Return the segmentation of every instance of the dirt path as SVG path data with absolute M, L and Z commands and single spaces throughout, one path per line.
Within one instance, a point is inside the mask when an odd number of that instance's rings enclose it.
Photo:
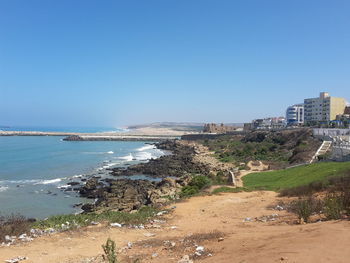
M 288 262 L 349 262 L 350 254 L 348 247 L 350 243 L 350 221 L 334 221 L 303 225 L 290 225 L 286 223 L 296 219 L 285 211 L 276 211 L 267 208 L 275 205 L 279 200 L 274 192 L 251 192 L 249 193 L 233 193 L 211 196 L 196 197 L 178 204 L 171 214 L 164 216 L 166 223 L 159 228 L 147 229 L 133 229 L 101 227 L 96 226 L 87 228 L 76 232 L 56 234 L 50 237 L 41 237 L 27 244 L 0 248 L 0 262 L 18 256 L 25 256 L 29 258 L 23 263 L 58 262 L 62 263 L 75 262 L 97 262 L 89 259 L 102 253 L 101 245 L 110 237 L 117 242 L 118 249 L 127 246 L 128 241 L 133 243 L 132 248 L 120 251 L 119 258 L 124 262 L 133 262 L 138 258 L 143 262 L 176 262 L 184 255 L 192 255 L 195 251 L 195 243 L 204 247 L 204 254 L 193 261 L 212 262 L 278 262 L 282 260 Z M 254 221 L 254 218 L 278 213 L 277 221 L 265 222 Z

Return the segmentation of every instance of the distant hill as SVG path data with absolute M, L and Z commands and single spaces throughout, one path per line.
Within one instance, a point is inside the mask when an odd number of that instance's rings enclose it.
M 143 124 L 135 125 L 131 125 L 126 128 L 131 129 L 137 129 L 150 127 L 153 128 L 166 128 L 174 130 L 183 131 L 195 131 L 197 132 L 202 130 L 204 126 L 204 123 L 196 123 L 176 122 L 155 122 L 157 123 Z
M 198 132 L 203 130 L 204 126 L 207 123 L 186 122 L 157 122 L 148 124 L 131 125 L 126 128 L 131 129 L 137 129 L 150 127 L 155 128 L 166 128 L 179 131 L 191 131 Z M 243 123 L 223 123 L 228 126 L 243 127 Z

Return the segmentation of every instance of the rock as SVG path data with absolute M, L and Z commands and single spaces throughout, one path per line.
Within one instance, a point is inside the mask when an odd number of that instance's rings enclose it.
M 196 248 L 196 252 L 203 253 L 204 251 L 204 247 L 202 246 L 197 246 Z
M 167 211 L 161 211 L 157 213 L 157 216 L 161 216 L 168 213 Z
M 111 223 L 110 226 L 113 227 L 122 227 L 122 225 L 118 223 Z
M 18 257 L 11 259 L 5 260 L 6 263 L 15 263 L 19 262 L 23 260 L 26 260 L 27 258 L 22 256 L 18 256 Z
M 33 241 L 33 238 L 27 236 L 27 234 L 22 234 L 17 238 L 20 240 L 24 242 L 28 242 Z
M 81 184 L 78 182 L 72 181 L 74 182 L 68 182 L 67 184 L 72 186 L 79 185 Z
M 87 203 L 89 204 L 85 204 L 81 206 L 81 208 L 83 211 L 89 213 L 87 212 L 91 212 L 95 211 L 95 205 L 93 204 Z
M 144 236 L 148 237 L 152 237 L 156 235 L 153 233 L 144 233 Z
M 56 232 L 56 230 L 52 228 L 49 228 L 45 230 L 44 229 L 44 233 L 48 234 L 52 234 Z
M 281 211 L 285 209 L 281 206 L 279 205 L 278 205 L 275 207 L 275 210 Z
M 224 241 L 224 238 L 222 237 L 221 236 L 218 240 L 218 242 L 220 242 Z
M 154 258 L 158 256 L 158 254 L 157 253 L 153 253 L 151 257 Z
M 252 220 L 252 218 L 248 217 L 244 219 L 243 222 L 251 222 Z
M 188 255 L 185 255 L 181 258 L 183 259 L 181 259 L 176 263 L 193 263 L 192 259 L 191 261 Z

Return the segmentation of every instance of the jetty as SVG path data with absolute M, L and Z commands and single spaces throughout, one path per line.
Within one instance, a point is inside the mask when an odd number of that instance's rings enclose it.
M 173 135 L 154 135 L 144 134 L 136 135 L 138 134 L 116 133 L 80 133 L 58 132 L 50 132 L 28 131 L 0 131 L 0 136 L 65 136 L 64 141 L 161 141 L 175 139 L 179 138 L 179 136 Z

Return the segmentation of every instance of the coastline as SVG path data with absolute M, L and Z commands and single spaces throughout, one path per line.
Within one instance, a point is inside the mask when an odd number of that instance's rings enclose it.
M 51 132 L 29 131 L 0 131 L 0 136 L 65 136 L 64 140 L 69 141 L 159 141 L 164 140 L 175 139 L 179 137 L 175 135 L 166 135 L 161 134 L 159 135 L 145 134 L 139 135 L 135 134 L 119 133 L 81 133 L 59 132 Z
M 19 213 L 29 218 L 36 218 L 40 219 L 59 214 L 73 214 L 81 211 L 79 204 L 90 201 L 79 196 L 79 187 L 83 186 L 86 181 L 92 178 L 111 178 L 110 169 L 114 167 L 126 167 L 133 164 L 146 162 L 152 158 L 157 158 L 165 153 L 155 148 L 151 141 L 145 142 L 118 142 L 94 143 L 88 142 L 79 144 L 64 142 L 59 138 L 50 137 L 20 137 L 2 138 L 2 157 L 0 163 L 4 163 L 0 180 L 0 195 L 4 203 L 1 209 L 1 215 L 9 215 L 13 213 Z M 150 177 L 137 175 L 129 178 L 137 179 L 156 180 Z M 32 148 L 35 154 L 31 154 Z M 10 156 L 17 156 L 16 158 Z
M 78 190 L 81 196 L 96 200 L 94 204 L 85 204 L 81 207 L 86 212 L 99 212 L 109 210 L 130 212 L 142 208 L 143 206 L 156 207 L 160 207 L 166 205 L 171 200 L 176 200 L 180 198 L 181 188 L 187 185 L 192 175 L 197 174 L 207 175 L 210 172 L 207 166 L 194 161 L 195 149 L 191 146 L 183 144 L 175 140 L 169 140 L 156 143 L 155 146 L 159 149 L 170 153 L 155 159 L 151 159 L 146 162 L 132 165 L 125 167 L 116 167 L 110 169 L 110 178 L 105 179 L 95 178 L 89 180 Z M 156 179 L 158 180 L 133 180 L 129 178 L 137 175 L 141 175 Z

